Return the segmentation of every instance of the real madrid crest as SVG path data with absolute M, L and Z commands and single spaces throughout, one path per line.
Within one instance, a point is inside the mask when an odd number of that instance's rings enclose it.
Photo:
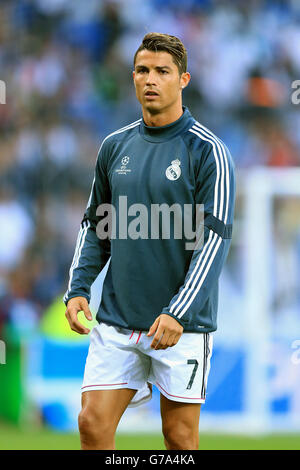
M 179 159 L 177 159 L 172 161 L 170 166 L 166 169 L 166 176 L 169 180 L 174 181 L 178 179 L 181 175 L 181 169 L 180 167 L 181 163 Z

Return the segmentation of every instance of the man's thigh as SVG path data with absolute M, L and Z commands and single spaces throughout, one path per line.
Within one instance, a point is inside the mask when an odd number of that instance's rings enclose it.
M 180 424 L 186 425 L 189 429 L 198 431 L 199 427 L 200 414 L 201 404 L 195 403 L 187 403 L 174 401 L 167 398 L 162 394 L 160 394 L 160 400 L 161 414 L 163 426 L 166 425 L 174 425 L 175 429 Z
M 127 407 L 136 393 L 136 390 L 124 388 L 123 389 L 103 390 L 96 390 L 86 391 L 82 393 L 82 413 L 88 412 L 92 416 L 95 423 L 99 422 L 99 426 L 103 425 L 103 423 L 108 423 L 112 429 L 116 429 L 118 423 Z
M 199 425 L 201 404 L 191 403 L 177 402 L 173 400 L 170 400 L 161 393 L 161 406 L 162 428 L 166 447 L 168 450 L 177 449 L 192 449 L 197 450 L 199 446 Z

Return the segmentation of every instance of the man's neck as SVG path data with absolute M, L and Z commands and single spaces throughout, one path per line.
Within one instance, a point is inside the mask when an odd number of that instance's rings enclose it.
M 154 114 L 149 111 L 145 109 L 143 109 L 143 117 L 144 121 L 147 126 L 156 127 L 164 126 L 172 123 L 176 121 L 181 117 L 183 113 L 182 105 L 181 103 L 179 108 L 178 106 L 174 111 L 174 109 L 169 111 L 163 111 L 160 113 Z

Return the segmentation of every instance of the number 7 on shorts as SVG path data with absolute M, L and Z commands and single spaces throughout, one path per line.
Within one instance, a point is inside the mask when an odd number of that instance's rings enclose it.
M 193 384 L 196 373 L 198 366 L 198 361 L 195 359 L 189 359 L 188 361 L 187 359 L 187 364 L 194 364 L 194 366 L 189 382 L 187 386 L 187 389 L 191 389 L 191 388 Z

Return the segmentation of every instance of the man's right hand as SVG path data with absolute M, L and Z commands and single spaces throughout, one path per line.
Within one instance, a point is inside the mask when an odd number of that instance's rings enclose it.
M 67 308 L 65 314 L 66 317 L 72 330 L 80 334 L 87 334 L 91 331 L 83 325 L 78 321 L 78 312 L 83 311 L 86 318 L 90 321 L 92 320 L 92 314 L 91 314 L 87 300 L 85 297 L 74 297 L 69 300 L 67 304 Z

